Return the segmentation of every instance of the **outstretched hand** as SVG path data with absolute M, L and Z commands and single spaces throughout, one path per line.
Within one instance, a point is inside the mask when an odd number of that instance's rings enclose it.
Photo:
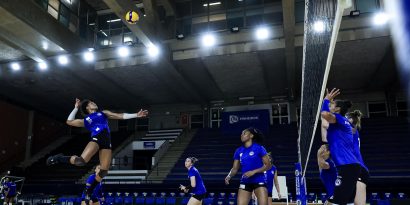
M 327 93 L 325 97 L 325 99 L 327 99 L 331 101 L 340 94 L 340 89 L 333 88 L 329 94 L 329 91 L 330 90 L 326 89 L 326 93 Z
M 75 108 L 79 108 L 81 104 L 81 100 L 77 98 L 76 97 L 75 104 Z
M 142 109 L 137 113 L 137 117 L 140 118 L 145 117 L 150 113 L 146 110 L 142 110 Z

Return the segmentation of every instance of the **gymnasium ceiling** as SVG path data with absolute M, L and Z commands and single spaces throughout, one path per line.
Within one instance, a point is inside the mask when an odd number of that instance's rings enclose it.
M 22 20 L 20 15 L 13 12 L 16 7 L 0 3 L 0 9 L 8 12 L 0 12 L 0 74 L 0 94 L 3 99 L 51 114 L 57 117 L 64 117 L 73 106 L 75 97 L 92 99 L 104 107 L 115 109 L 135 109 L 139 106 L 147 106 L 155 104 L 187 103 L 208 104 L 212 101 L 225 100 L 236 100 L 240 97 L 253 97 L 263 99 L 279 96 L 299 98 L 300 92 L 302 60 L 303 56 L 301 44 L 301 25 L 293 27 L 294 35 L 294 74 L 288 71 L 286 47 L 283 42 L 291 37 L 287 36 L 290 30 L 280 26 L 281 31 L 276 40 L 283 45 L 270 49 L 251 49 L 245 52 L 224 52 L 194 57 L 174 58 L 180 51 L 178 44 L 187 44 L 195 38 L 178 41 L 174 39 L 162 42 L 170 48 L 170 57 L 160 59 L 156 62 L 103 69 L 95 69 L 95 65 L 83 63 L 79 55 L 66 66 L 62 66 L 52 63 L 47 71 L 42 72 L 38 71 L 32 55 L 39 53 L 47 58 L 63 54 L 75 53 L 89 46 L 81 41 L 75 35 L 65 28 L 53 23 L 54 19 L 49 16 L 41 14 L 37 15 L 48 19 L 41 23 L 48 23 L 54 33 L 44 32 L 49 30 L 32 24 L 26 19 Z M 347 91 L 379 91 L 399 88 L 390 35 L 383 34 L 377 35 L 373 34 L 355 38 L 349 37 L 337 42 L 329 79 L 329 87 L 337 87 Z M 110 8 L 100 0 L 87 0 L 88 3 L 98 10 L 104 10 Z M 23 66 L 22 71 L 14 72 L 8 68 L 12 61 L 20 61 Z M 45 39 L 51 49 L 45 51 L 38 39 Z M 7 20 L 20 25 L 19 29 L 6 26 Z M 6 37 L 10 34 L 22 43 L 14 43 Z M 294 76 L 294 83 L 289 83 L 289 75 Z M 65 39 L 58 39 L 60 35 L 65 35 Z M 201 53 L 195 47 L 192 52 Z M 225 36 L 237 35 L 227 32 Z M 371 30 L 366 32 L 377 32 Z

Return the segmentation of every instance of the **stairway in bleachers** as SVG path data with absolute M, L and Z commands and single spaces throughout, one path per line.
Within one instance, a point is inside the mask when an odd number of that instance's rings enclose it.
M 169 140 L 170 142 L 174 142 L 177 137 L 183 132 L 183 129 L 169 129 L 165 130 L 151 130 L 144 136 L 146 137 L 141 138 L 141 141 L 147 141 L 164 140 Z

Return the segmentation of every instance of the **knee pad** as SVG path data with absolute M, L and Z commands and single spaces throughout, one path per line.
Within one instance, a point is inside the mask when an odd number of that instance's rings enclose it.
M 108 176 L 108 170 L 99 169 L 101 170 L 99 171 L 98 175 L 101 179 L 105 177 L 107 174 Z
M 81 157 L 76 157 L 74 160 L 74 164 L 77 166 L 85 166 L 86 165 L 86 161 Z

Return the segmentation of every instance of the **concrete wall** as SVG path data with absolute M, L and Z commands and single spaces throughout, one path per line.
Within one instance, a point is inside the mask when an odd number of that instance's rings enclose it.
M 152 130 L 164 129 L 177 128 L 182 128 L 180 121 L 180 117 L 182 113 L 196 114 L 204 112 L 201 105 L 189 104 L 166 104 L 164 105 L 157 105 L 151 106 L 150 110 L 149 121 L 149 129 Z

